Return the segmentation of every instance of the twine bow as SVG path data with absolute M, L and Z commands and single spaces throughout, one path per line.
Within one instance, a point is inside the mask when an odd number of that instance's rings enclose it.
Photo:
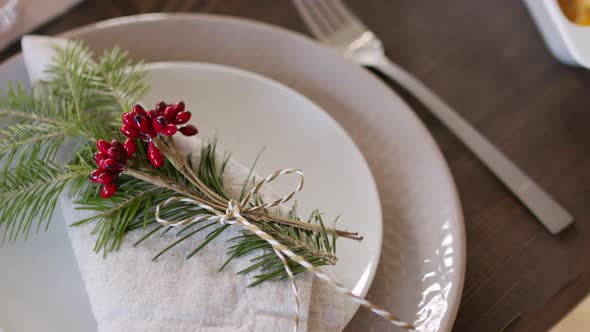
M 271 245 L 275 253 L 281 261 L 290 280 L 296 304 L 296 314 L 294 331 L 298 331 L 299 323 L 299 313 L 300 299 L 294 276 L 286 260 L 285 256 L 316 276 L 330 284 L 339 292 L 350 297 L 360 305 L 370 310 L 376 314 L 388 320 L 393 324 L 407 330 L 414 330 L 413 325 L 407 323 L 385 310 L 354 294 L 322 269 L 313 265 L 281 243 L 252 223 L 243 215 L 278 206 L 290 200 L 304 187 L 304 174 L 300 169 L 288 168 L 273 172 L 253 187 L 239 202 L 233 199 L 227 200 L 227 209 L 224 213 L 197 199 L 184 197 L 172 197 L 162 202 L 156 206 L 155 217 L 159 224 L 176 227 L 206 220 L 216 221 L 222 224 L 238 224 L 247 230 L 253 233 Z M 280 176 L 296 173 L 300 176 L 298 184 L 294 190 L 285 196 L 272 202 L 248 207 L 251 197 L 255 196 L 264 185 L 271 182 Z M 174 202 L 183 202 L 193 204 L 209 212 L 208 214 L 199 214 L 194 217 L 182 220 L 170 221 L 160 218 L 160 212 L 161 208 Z
M 222 224 L 233 224 L 237 223 L 236 217 L 241 213 L 239 204 L 236 200 L 232 199 L 230 199 L 228 203 L 228 207 L 225 214 L 220 220 L 219 222 Z
M 173 197 L 168 199 L 156 206 L 155 217 L 160 224 L 168 226 L 176 227 L 206 220 L 216 221 L 222 224 L 237 224 L 239 218 L 244 218 L 241 213 L 251 213 L 267 209 L 278 206 L 290 200 L 303 188 L 304 182 L 304 173 L 299 169 L 289 168 L 276 171 L 259 182 L 249 191 L 244 196 L 240 202 L 233 199 L 227 200 L 227 208 L 225 214 L 207 204 L 203 201 L 194 198 L 180 197 Z M 280 176 L 284 175 L 293 174 L 298 174 L 300 178 L 295 190 L 281 198 L 271 202 L 248 207 L 251 198 L 257 194 L 264 185 L 273 181 Z M 161 208 L 175 202 L 181 202 L 193 204 L 209 212 L 208 214 L 200 214 L 188 219 L 174 221 L 170 221 L 160 218 L 160 212 Z

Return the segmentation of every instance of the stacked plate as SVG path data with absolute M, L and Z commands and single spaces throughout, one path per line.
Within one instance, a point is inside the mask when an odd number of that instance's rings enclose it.
M 366 239 L 360 243 L 339 239 L 339 262 L 332 272 L 347 286 L 376 303 L 410 320 L 422 331 L 450 331 L 458 308 L 465 268 L 465 248 L 464 229 L 459 200 L 446 164 L 430 135 L 405 103 L 387 87 L 369 73 L 348 63 L 338 55 L 302 36 L 274 27 L 240 19 L 200 15 L 166 15 L 158 14 L 115 19 L 67 32 L 66 37 L 83 39 L 97 52 L 117 45 L 127 50 L 133 58 L 151 62 L 169 62 L 150 65 L 152 91 L 144 99 L 146 105 L 160 99 L 186 99 L 206 135 L 217 133 L 223 147 L 233 152 L 236 159 L 244 162 L 264 144 L 268 147 L 258 170 L 262 173 L 284 167 L 303 167 L 309 180 L 301 200 L 307 206 L 318 206 L 334 215 L 342 214 L 339 227 L 359 231 Z M 49 232 L 25 243 L 0 249 L 0 263 L 13 268 L 2 275 L 9 280 L 0 284 L 0 320 L 11 330 L 69 330 L 92 331 L 95 325 L 62 223 L 57 219 Z M 349 330 L 384 330 L 389 324 L 362 310 L 349 322 Z M 4 64 L 2 79 L 27 80 L 21 57 L 17 56 Z M 345 309 L 350 319 L 357 308 L 350 302 Z

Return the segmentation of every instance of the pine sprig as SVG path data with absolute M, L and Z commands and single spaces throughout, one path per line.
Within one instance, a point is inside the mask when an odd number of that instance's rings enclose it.
M 62 145 L 66 135 L 64 128 L 44 123 L 37 124 L 29 123 L 17 123 L 7 127 L 0 131 L 0 160 L 3 160 L 9 166 L 17 155 L 20 159 L 18 168 L 28 163 L 33 163 L 39 161 L 46 162 L 53 159 L 56 153 L 58 148 Z
M 99 196 L 97 192 L 93 192 L 85 197 L 81 197 L 78 203 L 78 209 L 94 211 L 92 216 L 72 224 L 74 226 L 90 223 L 94 224 L 93 234 L 97 237 L 94 250 L 106 254 L 111 251 L 119 249 L 127 232 L 137 228 L 141 228 L 153 223 L 153 207 L 172 193 L 163 188 L 129 177 L 121 178 L 120 187 L 116 195 L 107 200 Z
M 148 88 L 145 82 L 146 73 L 141 70 L 141 64 L 132 63 L 125 52 L 117 48 L 105 52 L 95 61 L 90 50 L 77 41 L 58 51 L 53 63 L 47 70 L 45 80 L 36 84 L 32 91 L 27 91 L 21 86 L 10 86 L 8 90 L 0 93 L 0 120 L 9 124 L 0 131 L 0 161 L 6 164 L 5 175 L 0 181 L 0 231 L 3 241 L 14 241 L 21 236 L 26 238 L 33 229 L 38 230 L 48 226 L 59 196 L 67 187 L 78 202 L 78 208 L 91 211 L 93 215 L 72 225 L 94 224 L 92 232 L 97 238 L 94 250 L 103 254 L 120 249 L 128 232 L 143 229 L 146 233 L 136 245 L 162 232 L 169 232 L 173 228 L 157 225 L 154 217 L 155 207 L 169 197 L 183 195 L 190 197 L 210 197 L 217 203 L 229 200 L 224 184 L 224 172 L 230 156 L 224 155 L 219 161 L 215 140 L 203 144 L 199 164 L 191 165 L 191 155 L 168 159 L 157 169 L 151 166 L 146 155 L 146 143 L 139 142 L 136 152 L 117 181 L 117 193 L 109 199 L 100 198 L 97 187 L 90 185 L 86 179 L 93 167 L 93 146 L 98 138 L 120 138 L 120 115 L 131 108 Z M 262 211 L 265 217 L 260 221 L 250 215 L 250 221 L 314 265 L 335 264 L 336 230 L 329 230 L 324 226 L 322 215 L 315 210 L 305 222 L 298 218 L 295 206 L 287 216 L 280 216 L 277 211 Z M 252 287 L 267 280 L 286 278 L 285 268 L 268 243 L 247 231 L 242 231 L 241 235 L 228 242 L 228 259 L 221 269 L 237 258 L 250 259 L 251 265 L 239 273 L 255 275 Z M 154 256 L 154 260 L 181 243 L 194 239 L 197 234 L 205 234 L 191 252 L 187 253 L 187 258 L 194 256 L 232 226 L 205 220 L 174 229 L 178 238 Z M 193 219 L 195 215 L 212 213 L 192 204 L 179 203 L 160 209 L 160 217 L 169 220 Z M 67 165 L 58 166 L 53 162 L 59 150 L 74 139 L 76 151 Z M 296 274 L 306 271 L 295 263 L 289 262 L 290 269 Z M 255 195 L 249 204 L 257 205 L 262 203 L 262 197 Z M 250 183 L 252 170 L 243 185 L 242 196 Z M 173 147 L 173 141 L 161 141 L 164 145 Z
M 12 122 L 33 121 L 58 126 L 65 126 L 71 113 L 68 107 L 63 107 L 58 98 L 49 92 L 45 93 L 41 92 L 42 88 L 40 85 L 33 87 L 32 91 L 27 91 L 21 83 L 15 84 L 10 81 L 7 90 L 0 94 L 0 116 L 8 119 Z
M 70 183 L 75 185 L 74 192 L 85 192 L 88 198 L 88 185 L 84 182 L 92 168 L 86 161 L 92 160 L 92 154 L 88 152 L 97 138 L 110 138 L 120 135 L 113 121 L 147 90 L 145 79 L 146 75 L 139 64 L 132 64 L 124 52 L 115 49 L 107 52 L 96 63 L 90 50 L 79 42 L 70 42 L 66 48 L 57 50 L 57 55 L 47 70 L 45 80 L 36 83 L 32 90 L 28 91 L 20 84 L 9 84 L 7 91 L 0 91 L 0 121 L 5 124 L 0 132 L 0 162 L 3 166 L 4 177 L 0 186 L 0 197 L 8 197 L 0 201 L 0 236 L 5 240 L 15 241 L 19 236 L 27 237 L 32 229 L 31 225 L 34 221 L 39 225 L 44 222 L 48 225 L 60 194 Z M 59 167 L 54 164 L 56 155 L 65 144 L 78 150 L 68 165 Z M 101 246 L 106 248 L 102 239 L 122 238 L 120 227 L 116 231 L 105 232 L 108 236 L 99 237 Z
M 72 103 L 76 119 L 81 119 L 83 112 L 88 109 L 89 104 L 95 103 L 99 103 L 103 100 L 97 97 L 92 88 L 92 82 L 94 77 L 96 77 L 95 68 L 91 53 L 87 47 L 76 42 L 68 44 L 66 48 L 60 48 L 56 49 L 57 54 L 53 59 L 53 64 L 48 67 L 45 72 L 46 79 L 44 85 L 54 94 L 61 99 L 69 101 Z
M 5 172 L 0 181 L 0 229 L 3 233 L 2 242 L 8 241 L 15 242 L 21 235 L 26 239 L 33 228 L 38 232 L 41 228 L 43 223 L 46 223 L 46 228 L 55 208 L 59 196 L 67 185 L 74 182 L 87 177 L 88 170 L 74 170 L 64 169 L 53 164 L 40 162 L 26 167 L 21 167 Z M 34 220 L 38 224 L 33 227 Z
M 97 90 L 102 91 L 108 96 L 105 104 L 108 111 L 114 99 L 121 110 L 130 110 L 135 103 L 147 92 L 148 87 L 145 83 L 146 72 L 142 70 L 142 62 L 134 63 L 128 57 L 127 52 L 117 47 L 113 49 L 106 50 L 100 58 L 97 65 L 96 71 L 97 79 L 93 81 Z
M 283 244 L 315 266 L 333 265 L 336 263 L 335 250 L 336 237 L 330 236 L 325 230 L 319 233 L 307 230 L 303 230 L 274 223 L 262 223 L 258 222 L 257 226 Z M 254 275 L 254 280 L 247 287 L 253 287 L 265 281 L 275 279 L 284 279 L 288 277 L 282 262 L 274 252 L 270 244 L 256 235 L 242 230 L 242 235 L 229 240 L 237 243 L 230 247 L 228 253 L 229 257 L 220 270 L 229 264 L 233 259 L 256 254 L 258 255 L 250 260 L 251 266 L 237 273 L 248 274 L 259 270 L 260 274 Z M 321 214 L 316 210 L 310 215 L 308 222 L 324 226 Z M 294 261 L 288 261 L 289 267 L 295 275 L 307 271 Z M 295 205 L 290 213 L 296 210 Z
M 113 123 L 122 113 L 129 110 L 132 105 L 148 90 L 145 82 L 146 72 L 141 69 L 141 63 L 134 64 L 129 60 L 126 53 L 117 48 L 105 52 L 98 61 L 94 61 L 92 52 L 84 44 L 75 41 L 68 43 L 66 48 L 57 50 L 57 54 L 52 65 L 46 69 L 46 78 L 42 83 L 46 90 L 66 102 L 71 110 L 67 115 L 69 121 L 74 123 L 81 132 L 93 135 L 94 138 L 108 138 L 117 128 Z

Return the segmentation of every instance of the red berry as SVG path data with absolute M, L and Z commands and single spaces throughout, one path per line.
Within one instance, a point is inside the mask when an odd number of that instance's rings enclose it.
M 163 116 L 157 116 L 152 122 L 152 126 L 156 132 L 156 133 L 160 133 L 166 129 L 167 121 L 165 117 Z
M 124 142 L 123 147 L 123 148 L 126 153 L 127 158 L 131 157 L 134 153 L 136 151 L 136 147 L 137 147 L 134 139 L 130 138 L 129 138 Z
M 101 191 L 101 196 L 104 198 L 108 198 L 112 196 L 116 192 L 117 186 L 116 184 L 112 183 L 103 185 Z
M 156 113 L 158 113 L 162 114 L 168 105 L 168 104 L 163 101 L 161 101 L 155 105 L 155 109 Z
M 179 101 L 175 106 L 176 106 L 177 112 L 180 112 L 185 111 L 185 103 L 183 101 Z
M 191 125 L 186 125 L 188 126 L 181 127 L 179 130 L 183 135 L 188 136 L 192 136 L 197 134 L 198 132 L 198 130 L 195 126 Z
M 147 115 L 145 110 L 141 105 L 137 104 L 135 106 L 134 104 L 133 111 L 134 115 L 140 115 L 146 117 Z
M 120 151 L 122 149 L 122 145 L 121 144 L 118 140 L 114 139 L 110 142 L 111 146 L 112 147 Z
M 191 113 L 186 111 L 181 111 L 183 112 L 178 112 L 173 123 L 178 124 L 183 124 L 189 121 L 191 117 Z
M 154 120 L 153 119 L 157 116 L 155 111 L 153 110 L 149 110 L 147 113 L 147 118 L 150 122 Z
M 147 118 L 141 115 L 135 115 L 134 120 L 134 125 L 136 129 L 140 132 L 149 136 L 152 137 L 154 136 L 151 126 Z
M 163 157 L 160 150 L 156 147 L 154 145 L 152 141 L 151 140 L 148 144 L 148 148 L 147 153 L 148 158 L 154 167 L 160 167 L 163 163 Z
M 106 170 L 107 165 L 106 163 L 108 159 L 109 158 L 105 158 L 100 161 L 98 165 L 100 170 Z
M 101 152 L 106 154 L 108 150 L 111 146 L 106 140 L 100 139 L 97 142 L 97 146 L 100 152 Z
M 90 181 L 97 183 L 100 176 L 100 175 L 104 174 L 104 171 L 101 169 L 97 169 L 90 173 L 89 177 Z
M 128 126 L 133 126 L 134 120 L 133 122 L 134 113 L 130 112 L 126 112 L 125 114 L 124 112 L 122 119 L 124 124 Z
M 123 163 L 127 160 L 125 160 L 125 156 L 122 150 L 113 146 L 108 150 L 107 154 L 110 158 L 114 159 L 119 163 Z
M 114 179 L 114 175 L 111 173 L 107 172 L 103 172 L 103 173 L 99 175 L 96 182 L 102 184 L 110 184 L 112 183 Z
M 170 136 L 174 135 L 177 131 L 177 129 L 176 125 L 170 124 L 168 125 L 167 125 L 163 131 L 163 134 Z
M 97 165 L 101 162 L 100 161 L 108 157 L 107 156 L 107 155 L 99 151 L 94 154 L 94 159 Z
M 99 165 L 100 169 L 108 171 L 118 171 L 122 170 L 123 166 L 114 159 L 112 158 L 108 158 L 102 160 Z
M 121 128 L 121 130 L 122 134 L 129 138 L 135 138 L 139 136 L 139 134 L 136 129 L 132 126 L 127 125 L 123 125 Z
M 163 113 L 163 116 L 170 122 L 174 121 L 175 118 L 177 113 L 179 112 L 177 107 L 173 105 L 167 106 Z

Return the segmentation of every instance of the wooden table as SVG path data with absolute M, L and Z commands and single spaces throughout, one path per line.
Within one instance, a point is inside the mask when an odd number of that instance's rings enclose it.
M 415 74 L 458 110 L 470 122 L 562 203 L 576 218 L 576 224 L 557 236 L 550 235 L 504 186 L 443 126 L 425 109 L 410 99 L 412 105 L 434 136 L 449 163 L 460 193 L 465 215 L 467 235 L 467 272 L 460 310 L 454 327 L 454 331 L 498 331 L 514 318 L 506 331 L 545 331 L 590 291 L 590 73 L 583 69 L 562 66 L 549 53 L 521 1 L 483 1 L 459 0 L 451 2 L 373 0 L 349 2 L 350 6 L 382 38 L 391 58 Z M 66 14 L 40 28 L 36 33 L 53 34 L 108 18 L 147 12 L 205 12 L 246 17 L 278 25 L 303 33 L 308 33 L 290 1 L 271 0 L 116 0 L 87 0 Z M 15 44 L 0 53 L 0 61 L 18 52 L 20 48 Z

